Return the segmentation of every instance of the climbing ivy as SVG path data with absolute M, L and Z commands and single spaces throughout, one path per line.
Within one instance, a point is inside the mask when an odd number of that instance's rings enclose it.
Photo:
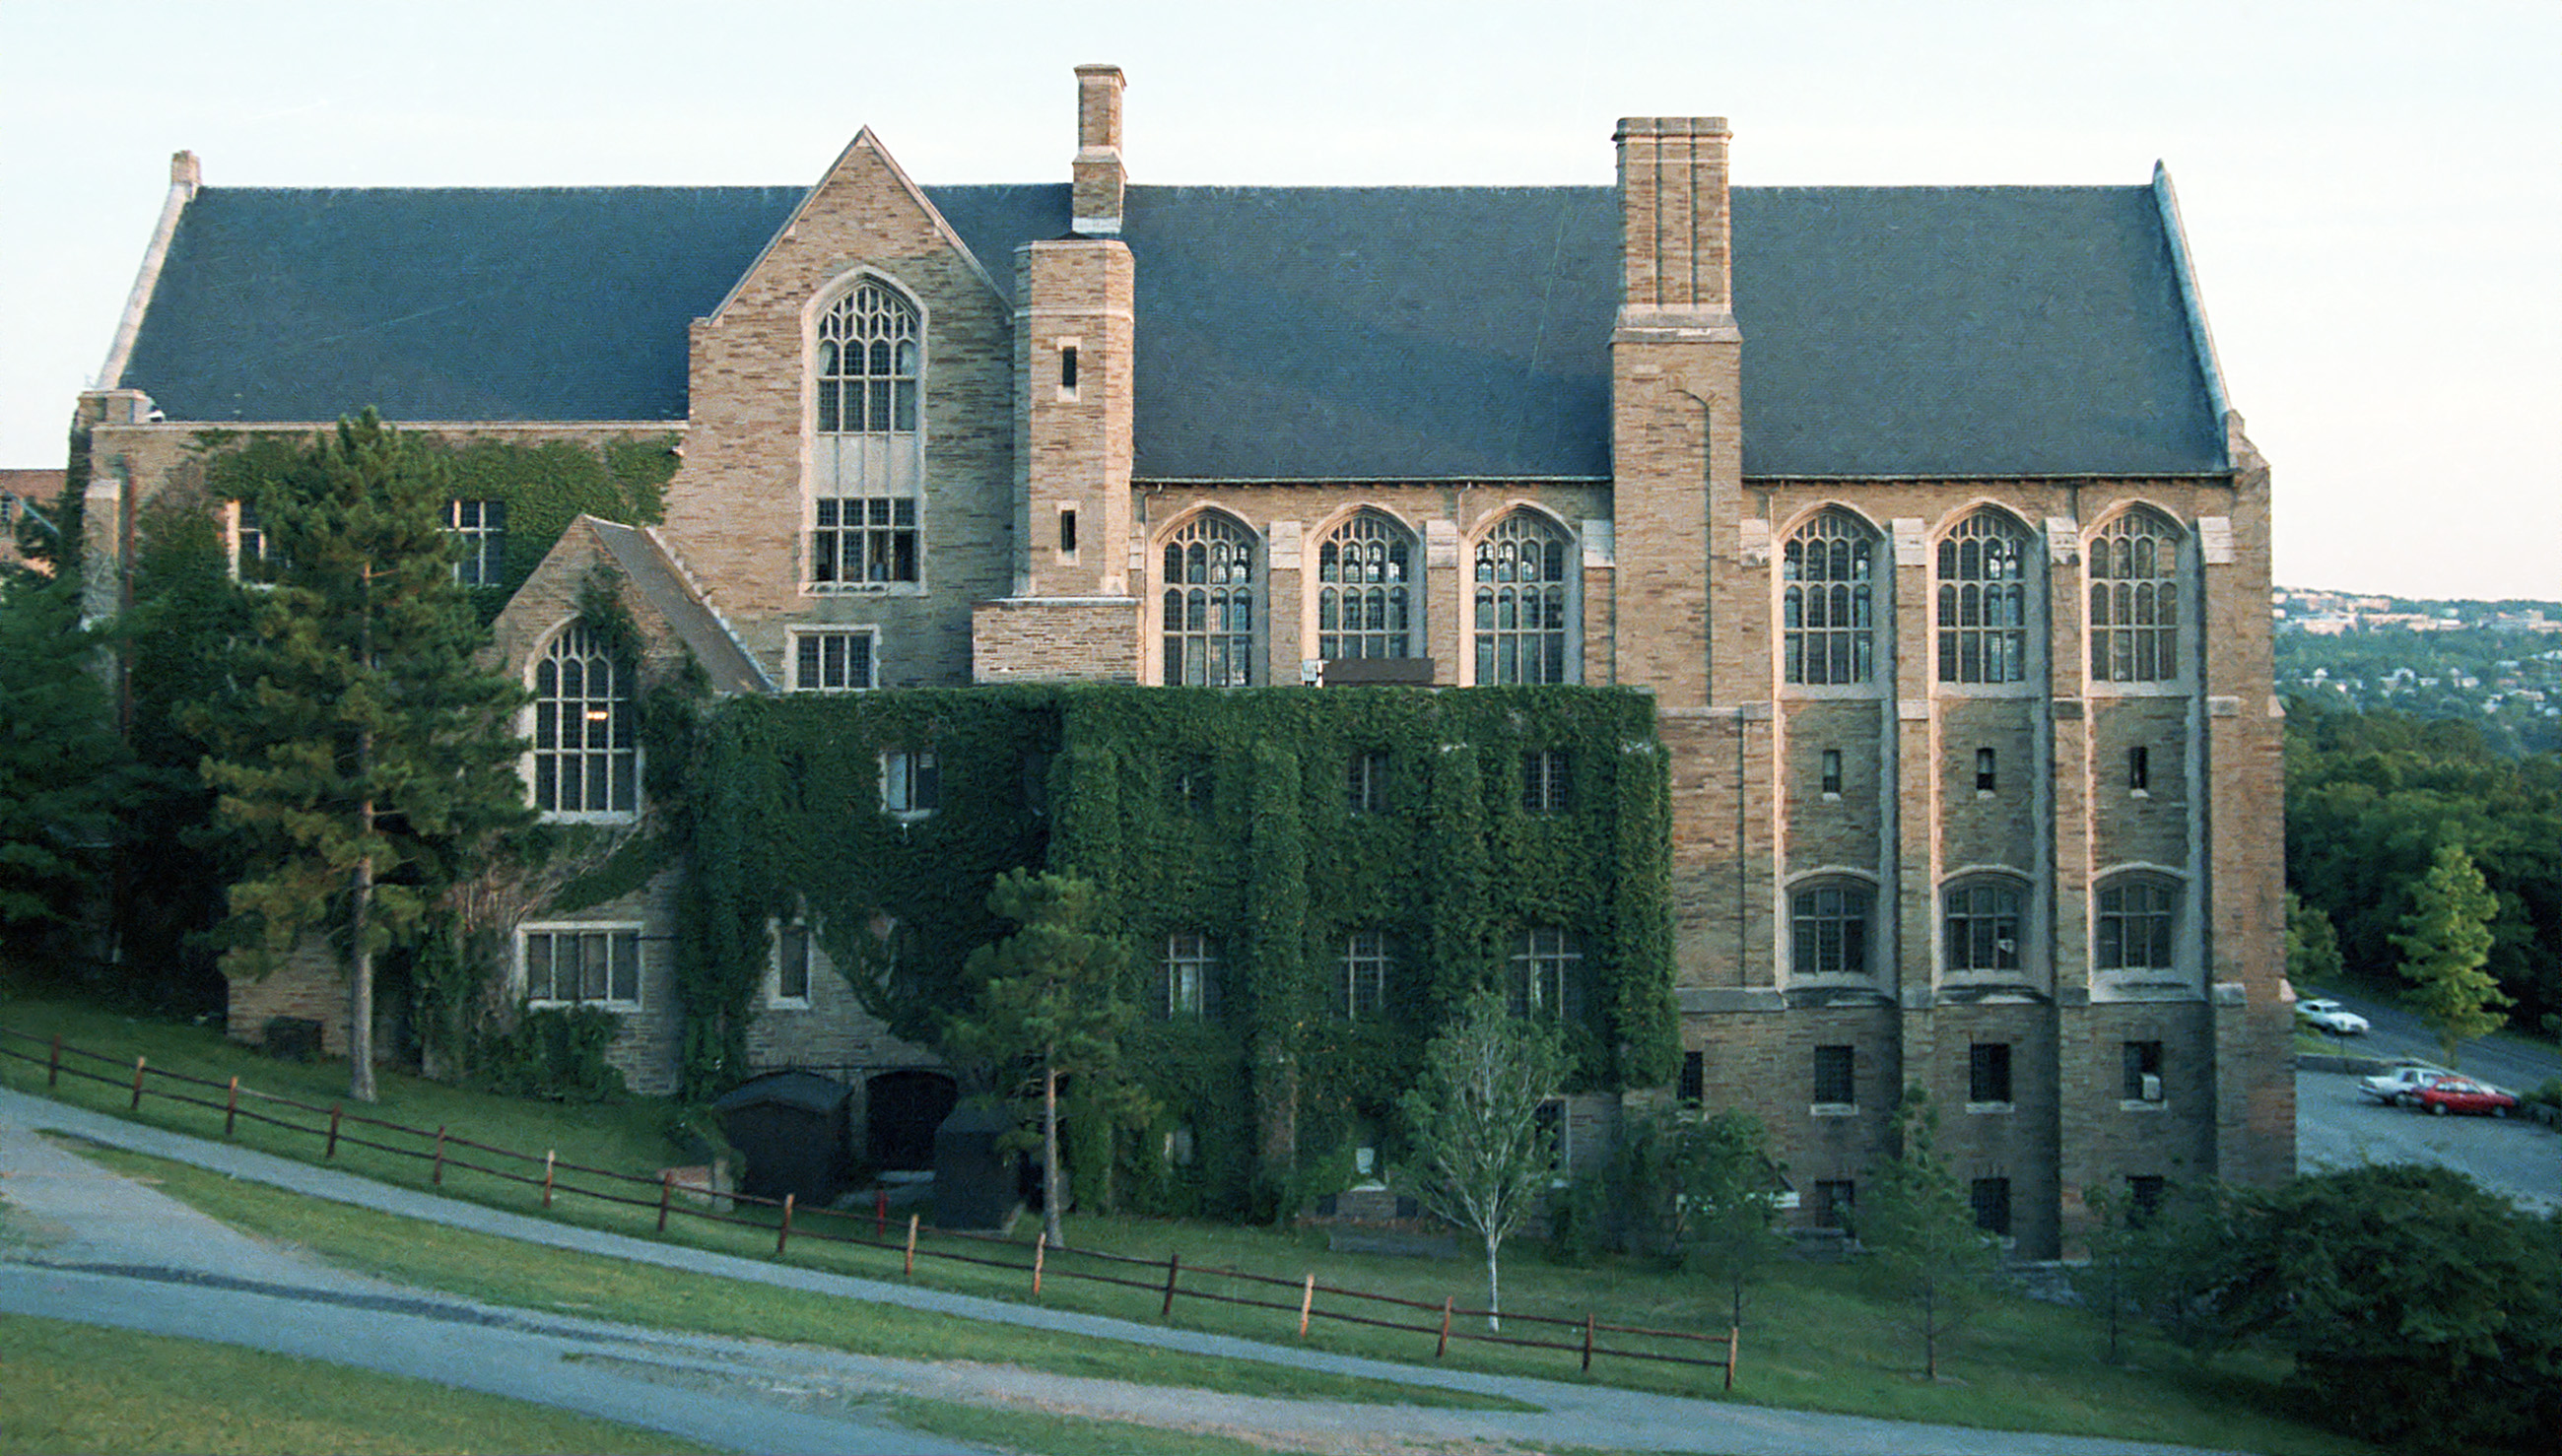
M 1111 926 L 1135 944 L 1132 995 L 1161 1014 L 1133 1036 L 1131 1063 L 1167 1109 L 1165 1123 L 1118 1145 L 1078 1149 L 1083 1194 L 1109 1188 L 1144 1209 L 1242 1213 L 1292 1205 L 1304 1180 L 1332 1167 L 1358 1130 L 1392 1134 L 1392 1101 L 1413 1079 L 1427 1032 L 1472 987 L 1501 981 L 1515 934 L 1532 925 L 1565 929 L 1581 945 L 1588 977 L 1580 1014 L 1566 1026 L 1578 1089 L 1659 1084 L 1678 1059 L 1671 983 L 1667 783 L 1648 698 L 1619 690 L 1571 688 L 1236 693 L 1109 687 L 988 687 L 734 700 L 704 730 L 683 954 L 689 1092 L 709 1093 L 744 1068 L 744 1029 L 765 964 L 768 921 L 803 912 L 862 999 L 900 1037 L 934 1045 L 942 1009 L 965 993 L 961 961 L 998 933 L 984 907 L 994 876 L 1017 865 L 1046 865 L 1096 882 Z M 1169 935 L 1206 934 L 1221 952 L 1216 1015 L 1169 1017 L 1158 973 Z M 1384 932 L 1398 948 L 1402 977 L 1377 1016 L 1346 1017 L 1342 949 L 1353 931 Z M 881 810 L 881 756 L 892 749 L 937 755 L 941 801 L 931 816 L 901 818 Z M 1565 809 L 1533 813 L 1522 797 L 1525 755 L 1563 751 L 1573 778 Z M 1383 808 L 1355 805 L 1346 787 L 1355 754 L 1384 753 L 1390 776 Z

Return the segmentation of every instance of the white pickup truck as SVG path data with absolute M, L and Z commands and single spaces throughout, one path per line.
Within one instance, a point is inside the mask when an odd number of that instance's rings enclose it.
M 2448 1069 L 2425 1063 L 2414 1062 L 2396 1066 L 2385 1072 L 2363 1078 L 2360 1085 L 2363 1093 L 2386 1105 L 2410 1105 L 2419 1089 L 2440 1078 L 2455 1075 Z

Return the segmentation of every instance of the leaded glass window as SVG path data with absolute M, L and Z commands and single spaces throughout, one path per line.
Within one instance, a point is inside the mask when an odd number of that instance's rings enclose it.
M 1353 931 L 1345 940 L 1341 965 L 1344 985 L 1343 1013 L 1356 1020 L 1375 1019 L 1389 1013 L 1388 985 L 1395 958 L 1393 941 L 1385 932 L 1374 930 Z
M 1536 511 L 1516 510 L 1502 519 L 1476 546 L 1474 612 L 1475 681 L 1479 684 L 1555 684 L 1574 680 L 1568 661 L 1573 594 L 1569 578 L 1569 542 L 1564 532 Z
M 1329 532 L 1318 548 L 1318 654 L 1324 658 L 1408 658 L 1416 656 L 1419 593 L 1414 568 L 1419 554 L 1412 536 L 1384 513 L 1365 509 Z
M 1958 523 L 1938 543 L 1937 632 L 1937 679 L 1953 683 L 2006 683 L 2024 681 L 2027 674 L 2027 574 L 2028 536 L 2002 513 L 1981 509 Z
M 2088 554 L 2092 674 L 2095 680 L 2123 682 L 2162 681 L 2178 678 L 2179 539 L 2169 524 L 2147 511 L 2132 510 L 2107 523 L 2092 541 Z
M 1866 975 L 1869 971 L 1869 930 L 1874 896 L 1867 886 L 1853 883 L 1821 884 L 1796 891 L 1791 898 L 1791 964 L 1794 975 Z
M 535 664 L 532 758 L 534 806 L 543 814 L 567 817 L 623 816 L 638 810 L 638 751 L 632 687 L 596 637 L 584 625 L 574 625 L 556 637 Z
M 1583 1014 L 1583 958 L 1578 944 L 1570 932 L 1555 927 L 1534 927 L 1516 934 L 1509 959 L 1508 993 L 1513 1014 L 1551 1019 L 1578 1020 Z
M 1868 683 L 1875 677 L 1875 596 L 1876 538 L 1865 525 L 1843 511 L 1826 510 L 1788 539 L 1782 553 L 1783 671 L 1786 683 L 1811 685 Z
M 1233 517 L 1206 510 L 1180 524 L 1165 540 L 1161 630 L 1164 655 L 1164 682 L 1168 685 L 1248 686 L 1255 681 L 1254 608 L 1258 566 L 1255 536 Z
M 1943 894 L 1942 908 L 1945 970 L 1952 972 L 1976 972 L 2018 969 L 2023 895 L 2019 883 L 2001 879 L 1975 879 L 1950 887 Z
M 919 514 L 922 477 L 922 438 L 918 424 L 922 371 L 920 315 L 914 305 L 884 282 L 866 278 L 829 306 L 818 320 L 810 572 L 813 585 L 839 590 L 920 581 Z
M 2109 971 L 2168 971 L 2176 968 L 2174 936 L 2178 905 L 2178 889 L 2168 882 L 2149 878 L 2125 878 L 2104 885 L 2096 894 L 2095 961 L 2099 970 Z

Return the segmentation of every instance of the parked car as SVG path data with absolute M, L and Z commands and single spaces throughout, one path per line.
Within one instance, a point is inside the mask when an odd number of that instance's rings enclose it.
M 2384 1105 L 2409 1105 L 2420 1088 L 2440 1078 L 2454 1075 L 2448 1069 L 2422 1062 L 2412 1062 L 2396 1066 L 2386 1072 L 2362 1078 L 2361 1091 Z
M 2426 1084 L 2412 1094 L 2418 1104 L 2433 1114 L 2443 1116 L 2452 1113 L 2487 1113 L 2495 1117 L 2506 1117 L 2518 1104 L 2518 1099 L 2507 1092 L 2460 1077 L 2445 1076 Z
M 2369 1020 L 2333 1000 L 2314 999 L 2298 1001 L 2294 1010 L 2298 1019 L 2335 1036 L 2364 1034 L 2372 1028 Z

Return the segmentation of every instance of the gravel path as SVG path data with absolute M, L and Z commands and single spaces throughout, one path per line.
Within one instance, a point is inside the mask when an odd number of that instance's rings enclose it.
M 836 1276 L 547 1222 L 136 1125 L 3 1089 L 0 1093 L 0 1310 L 246 1345 L 529 1399 L 741 1450 L 934 1452 L 971 1449 L 897 1428 L 867 1404 L 891 1393 L 1153 1424 L 1347 1456 L 1433 1451 L 1497 1453 L 1569 1446 L 1769 1456 L 1809 1452 L 1906 1456 L 2067 1456 L 2194 1451 L 2150 1443 L 1988 1431 L 1821 1414 L 1385 1363 Z M 140 1183 L 98 1169 L 34 1134 L 46 1128 L 318 1196 L 523 1240 L 702 1273 L 1190 1352 L 1509 1396 L 1544 1407 L 1530 1414 L 1249 1397 L 1035 1372 L 998 1364 L 911 1362 L 638 1328 L 485 1305 L 355 1276 L 235 1232 Z

